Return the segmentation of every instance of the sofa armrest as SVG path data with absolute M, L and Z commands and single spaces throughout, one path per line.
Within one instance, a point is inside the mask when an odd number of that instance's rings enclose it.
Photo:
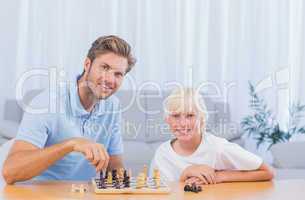
M 3 120 L 1 121 L 0 122 L 0 136 L 7 139 L 11 139 L 15 137 L 18 131 L 19 126 L 20 125 L 16 122 L 11 121 Z

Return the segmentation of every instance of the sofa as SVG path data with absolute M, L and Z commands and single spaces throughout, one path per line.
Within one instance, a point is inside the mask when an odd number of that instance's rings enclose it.
M 140 171 L 144 165 L 149 165 L 156 149 L 160 144 L 172 137 L 167 125 L 164 122 L 164 116 L 162 106 L 164 98 L 168 96 L 169 91 L 160 91 L 152 90 L 134 91 L 122 90 L 115 94 L 119 98 L 122 105 L 122 116 L 123 120 L 122 125 L 122 133 L 124 144 L 124 163 L 127 168 L 131 168 L 136 172 Z M 243 146 L 243 142 L 240 137 L 241 135 L 239 131 L 227 131 L 224 125 L 230 123 L 230 112 L 229 107 L 226 103 L 219 101 L 213 101 L 209 98 L 205 98 L 209 113 L 208 123 L 208 130 L 213 133 L 226 138 Z M 22 118 L 23 111 L 14 99 L 8 99 L 5 104 L 5 110 L 0 121 L 0 134 L 2 143 L 14 138 L 17 132 L 19 124 Z M 23 102 L 27 104 L 37 95 L 43 90 L 31 90 L 25 94 Z M 218 129 L 222 131 L 213 131 Z
M 163 90 L 162 91 L 150 90 L 134 91 L 122 90 L 115 94 L 119 98 L 122 105 L 122 116 L 123 120 L 122 127 L 122 133 L 124 145 L 124 162 L 127 168 L 131 168 L 136 172 L 140 171 L 144 164 L 149 165 L 156 149 L 160 144 L 172 137 L 167 125 L 164 122 L 164 114 L 162 108 L 163 99 L 169 95 L 169 91 Z M 305 141 L 301 142 L 294 142 L 274 145 L 271 149 L 274 161 L 273 166 L 275 167 L 277 179 L 298 178 L 305 178 L 305 168 L 304 159 L 302 159 L 302 152 L 304 151 Z M 247 137 L 241 137 L 242 133 L 238 128 L 238 124 L 233 123 L 230 117 L 230 110 L 228 104 L 216 99 L 210 99 L 206 97 L 205 99 L 208 111 L 208 116 L 207 129 L 212 133 L 225 138 L 232 142 L 238 143 L 239 145 L 244 146 L 244 141 Z M 0 121 L 0 145 L 6 143 L 5 147 L 1 147 L 0 156 L 2 162 L 9 148 L 8 141 L 14 138 L 17 132 L 19 124 L 22 118 L 23 111 L 14 99 L 8 99 L 5 103 L 3 114 Z M 31 90 L 24 95 L 23 102 L 27 105 L 33 98 L 39 94 L 43 90 Z
M 283 143 L 279 143 L 272 146 L 270 150 L 273 156 L 273 165 L 275 169 L 276 173 L 276 178 L 279 179 L 305 179 L 305 160 L 303 156 L 305 155 L 303 155 L 305 148 L 305 141 L 300 140 L 296 141 L 291 140 L 290 142 Z

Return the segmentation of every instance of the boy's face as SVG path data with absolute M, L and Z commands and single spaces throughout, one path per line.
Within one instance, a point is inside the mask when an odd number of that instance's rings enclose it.
M 99 55 L 95 58 L 92 63 L 88 57 L 85 61 L 85 68 L 87 76 L 87 80 L 89 88 L 97 99 L 105 99 L 110 96 L 118 90 L 122 83 L 128 66 L 128 62 L 126 58 L 117 55 L 113 53 L 107 53 Z
M 195 112 L 173 112 L 166 117 L 166 121 L 169 125 L 172 132 L 178 140 L 185 141 L 187 141 L 193 138 L 196 134 L 200 133 L 200 121 L 197 113 Z

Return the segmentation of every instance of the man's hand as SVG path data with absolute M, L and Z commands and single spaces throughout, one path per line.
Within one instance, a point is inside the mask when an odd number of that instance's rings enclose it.
M 186 181 L 190 178 L 192 178 L 188 181 L 193 181 L 202 182 L 202 184 L 215 184 L 217 183 L 215 170 L 212 168 L 206 165 L 193 165 L 188 167 L 182 172 L 182 174 L 180 180 L 182 181 Z
M 106 150 L 102 144 L 96 143 L 91 141 L 87 139 L 81 138 L 74 138 L 69 141 L 72 146 L 73 150 L 74 151 L 82 153 L 86 158 L 88 160 L 89 160 L 96 169 L 96 171 L 106 170 L 108 165 L 109 160 L 109 156 Z

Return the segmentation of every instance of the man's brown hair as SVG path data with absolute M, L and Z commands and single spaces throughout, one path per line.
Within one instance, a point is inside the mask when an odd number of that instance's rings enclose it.
M 107 36 L 103 36 L 98 38 L 93 42 L 91 47 L 88 52 L 87 56 L 90 60 L 92 63 L 96 57 L 102 54 L 109 53 L 111 53 L 110 52 L 123 57 L 127 59 L 128 63 L 128 67 L 126 71 L 126 73 L 128 73 L 136 63 L 136 60 L 131 53 L 131 48 L 129 44 L 124 40 L 114 35 L 111 35 Z

